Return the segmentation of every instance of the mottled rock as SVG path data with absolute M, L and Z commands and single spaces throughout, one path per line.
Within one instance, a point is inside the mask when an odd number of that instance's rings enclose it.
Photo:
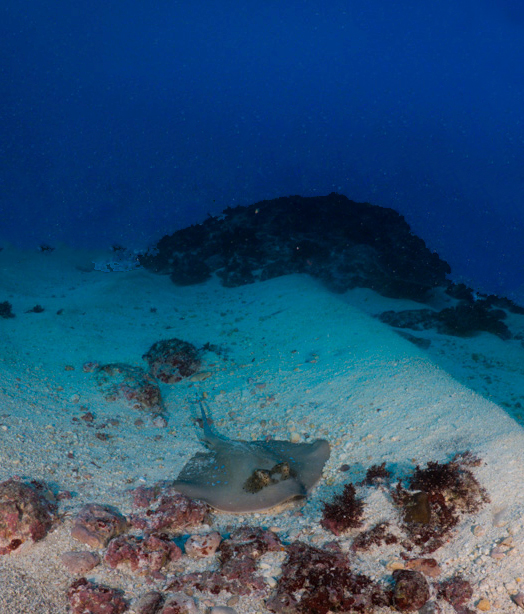
M 366 576 L 355 573 L 351 570 L 347 556 L 342 553 L 338 545 L 333 545 L 329 550 L 317 548 L 301 542 L 295 542 L 286 547 L 288 557 L 282 568 L 282 574 L 278 581 L 276 591 L 266 602 L 267 609 L 278 614 L 328 614 L 328 612 L 373 612 L 376 608 L 390 605 L 388 595 L 374 582 Z
M 408 570 L 397 570 L 393 572 L 393 577 L 395 584 L 393 594 L 393 601 L 395 608 L 403 612 L 413 612 L 419 610 L 430 599 L 430 594 L 428 582 L 420 572 Z
M 186 594 L 180 592 L 169 596 L 160 614 L 198 614 L 199 611 L 194 600 Z
M 111 363 L 98 366 L 94 372 L 96 380 L 107 401 L 114 401 L 120 399 L 126 402 L 134 409 L 145 411 L 154 415 L 164 412 L 164 405 L 160 389 L 155 379 L 141 368 L 121 363 Z
M 127 530 L 127 521 L 120 513 L 108 506 L 96 504 L 88 504 L 81 509 L 74 521 L 71 533 L 72 537 L 81 542 L 93 548 L 97 549 L 104 548 L 111 539 Z
M 70 606 L 73 614 L 121 614 L 127 610 L 127 604 L 122 596 L 122 592 L 112 588 L 98 585 L 89 581 L 85 578 L 80 578 L 72 584 L 68 590 L 67 594 Z
M 202 524 L 207 521 L 211 509 L 203 502 L 191 499 L 169 487 L 158 486 L 150 488 L 139 487 L 135 492 L 134 506 L 149 507 L 144 513 L 132 514 L 130 520 L 133 527 L 151 532 L 166 532 L 172 534 L 178 534 L 190 528 Z
M 189 556 L 195 558 L 202 558 L 212 556 L 216 551 L 222 538 L 218 532 L 212 532 L 201 535 L 191 535 L 185 543 L 185 553 Z
M 50 490 L 44 484 L 37 482 L 25 483 L 12 479 L 0 483 L 0 555 L 7 554 L 15 550 L 23 543 L 28 540 L 37 541 L 43 539 L 51 528 L 55 519 L 56 508 L 55 499 Z
M 456 609 L 458 609 L 473 596 L 473 590 L 471 584 L 459 575 L 456 575 L 440 583 L 438 591 L 438 597 L 444 599 Z
M 134 604 L 133 609 L 136 614 L 158 614 L 164 599 L 162 594 L 156 591 L 152 591 L 145 594 Z
M 71 574 L 85 574 L 91 570 L 99 564 L 101 560 L 98 554 L 87 551 L 70 551 L 61 555 L 61 562 Z
M 237 610 L 231 607 L 227 606 L 215 606 L 211 608 L 210 609 L 208 614 L 237 614 Z
M 219 547 L 219 553 L 220 567 L 219 571 L 207 571 L 191 573 L 174 578 L 169 586 L 169 590 L 182 591 L 188 587 L 218 595 L 222 590 L 238 595 L 246 595 L 266 589 L 266 584 L 263 577 L 257 574 L 257 559 L 266 552 L 283 550 L 280 540 L 276 534 L 258 527 L 243 526 L 236 529 L 232 532 L 229 538 L 222 541 Z
M 181 549 L 164 535 L 153 535 L 142 538 L 134 536 L 124 535 L 117 537 L 110 541 L 104 559 L 109 566 L 115 568 L 125 564 L 133 571 L 143 574 L 158 572 L 167 562 L 176 560 L 182 556 Z
M 155 378 L 164 383 L 175 383 L 196 373 L 200 367 L 200 354 L 196 347 L 189 343 L 177 338 L 173 338 L 156 342 L 142 358 L 149 364 L 149 373 Z

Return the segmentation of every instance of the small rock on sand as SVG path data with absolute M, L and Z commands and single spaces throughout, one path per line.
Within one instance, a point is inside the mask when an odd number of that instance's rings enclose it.
M 62 563 L 70 573 L 82 575 L 88 572 L 98 565 L 101 559 L 98 554 L 87 551 L 68 551 L 61 556 Z

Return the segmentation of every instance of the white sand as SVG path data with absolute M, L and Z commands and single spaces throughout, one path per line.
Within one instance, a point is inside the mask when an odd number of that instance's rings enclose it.
M 127 513 L 131 512 L 129 488 L 175 477 L 185 463 L 200 447 L 192 420 L 196 413 L 195 399 L 206 392 L 217 427 L 231 438 L 288 438 L 296 431 L 302 440 L 325 436 L 333 446 L 324 477 L 298 515 L 296 508 L 277 515 L 213 516 L 219 530 L 242 521 L 280 527 L 285 540 L 298 537 L 319 545 L 334 538 L 319 526 L 322 502 L 331 499 L 346 481 L 360 481 L 370 465 L 385 462 L 400 476 L 430 460 L 447 461 L 456 453 L 471 450 L 486 462 L 474 472 L 492 499 L 478 515 L 464 518 L 452 540 L 434 554 L 443 569 L 443 579 L 459 571 L 474 585 L 474 603 L 485 597 L 497 613 L 516 611 L 510 599 L 524 574 L 524 495 L 521 487 L 524 450 L 524 431 L 514 419 L 524 382 L 520 366 L 524 352 L 519 341 L 502 342 L 487 333 L 466 341 L 424 332 L 433 341 L 429 353 L 420 350 L 368 314 L 385 310 L 421 307 L 411 303 L 386 300 L 365 289 L 335 296 L 307 276 L 292 276 L 234 289 L 223 289 L 216 280 L 195 287 L 177 288 L 166 278 L 140 270 L 123 273 L 82 272 L 103 255 L 79 254 L 62 249 L 49 253 L 30 253 L 7 249 L 0 253 L 0 301 L 11 301 L 16 318 L 0 320 L 0 481 L 16 476 L 48 482 L 57 491 L 72 491 L 73 499 L 60 502 L 61 520 L 56 529 L 42 541 L 0 558 L 0 613 L 34 612 L 59 614 L 67 611 L 65 591 L 74 578 L 64 570 L 58 557 L 67 550 L 83 548 L 69 537 L 70 517 L 86 502 L 108 503 Z M 145 366 L 141 357 L 155 341 L 176 336 L 200 346 L 208 342 L 221 348 L 220 356 L 208 352 L 202 370 L 213 374 L 204 381 L 162 386 L 169 417 L 168 428 L 155 428 L 142 413 L 103 399 L 92 375 L 81 370 L 85 361 L 120 362 Z M 125 589 L 130 601 L 151 588 L 142 578 L 101 565 L 87 576 L 94 581 Z M 384 581 L 390 573 L 386 565 L 399 559 L 400 546 L 388 546 L 357 556 L 354 568 Z M 365 498 L 366 528 L 385 518 L 396 523 L 397 515 L 384 491 L 363 488 L 357 493 Z M 88 410 L 96 416 L 95 425 L 117 417 L 121 424 L 102 429 L 113 438 L 101 442 L 84 422 L 71 420 Z M 511 534 L 514 545 L 500 561 L 488 556 L 493 546 Z M 242 597 L 235 609 L 248 613 L 265 612 L 264 603 Z M 488 394 L 497 400 L 507 399 L 511 415 L 487 399 Z M 44 313 L 25 313 L 37 304 L 44 306 Z M 344 548 L 351 544 L 351 534 L 339 540 Z M 352 467 L 347 473 L 338 471 L 344 462 Z M 136 418 L 145 418 L 144 427 L 134 426 Z M 518 318 L 512 319 L 513 331 L 522 325 Z M 269 569 L 277 564 L 277 558 L 268 557 Z M 462 384 L 469 381 L 482 396 Z M 228 597 L 212 599 L 223 605 Z

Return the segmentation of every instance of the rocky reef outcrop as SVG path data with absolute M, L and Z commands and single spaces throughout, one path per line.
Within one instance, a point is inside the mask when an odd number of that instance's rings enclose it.
M 446 276 L 450 271 L 449 265 L 428 249 L 421 238 L 412 233 L 405 219 L 392 209 L 352 201 L 340 194 L 334 193 L 327 196 L 315 197 L 292 196 L 226 209 L 221 215 L 163 237 L 150 252 L 140 257 L 142 266 L 155 272 L 169 275 L 176 285 L 198 284 L 216 273 L 225 287 L 234 287 L 293 273 L 307 273 L 321 280 L 332 290 L 342 292 L 355 287 L 368 287 L 387 297 L 423 300 L 429 290 L 446 282 Z

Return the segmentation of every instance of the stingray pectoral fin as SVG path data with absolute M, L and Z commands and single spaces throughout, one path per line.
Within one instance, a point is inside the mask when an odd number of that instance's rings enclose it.
M 218 511 L 233 513 L 241 513 L 265 511 L 291 500 L 305 497 L 307 493 L 303 485 L 295 480 L 291 479 L 270 485 L 255 493 L 250 493 L 243 490 L 227 488 L 227 485 L 206 486 L 204 487 L 178 480 L 174 481 L 173 485 L 175 489 L 189 497 L 202 500 Z
M 323 468 L 330 456 L 330 446 L 328 440 L 319 439 L 309 444 L 311 447 L 308 456 L 308 462 L 304 462 L 301 468 L 300 479 L 306 488 L 308 494 L 318 482 L 322 476 Z
M 275 440 L 264 443 L 265 447 L 272 451 L 275 455 L 287 461 L 298 480 L 303 484 L 308 494 L 311 490 L 320 479 L 322 475 L 323 468 L 330 456 L 330 446 L 328 441 L 323 439 L 319 439 L 309 443 L 292 443 L 287 441 Z

